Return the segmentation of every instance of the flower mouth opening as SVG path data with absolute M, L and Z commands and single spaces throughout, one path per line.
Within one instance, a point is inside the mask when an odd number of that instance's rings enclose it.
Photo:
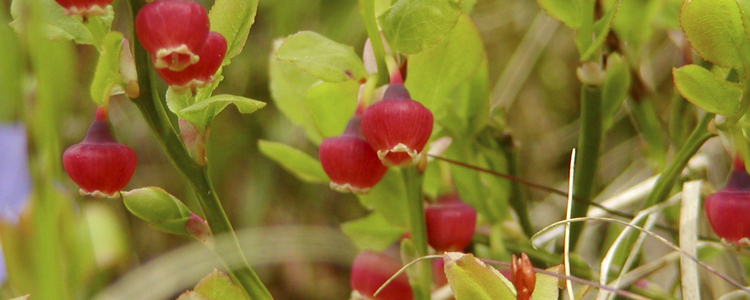
M 193 52 L 184 44 L 179 45 L 181 46 L 168 48 L 162 48 L 157 51 L 154 56 L 154 67 L 161 69 L 166 68 L 178 72 L 183 70 L 189 66 L 199 62 L 201 57 Z
M 724 238 L 721 238 L 721 242 L 724 244 L 729 245 L 734 245 L 739 246 L 746 247 L 750 246 L 750 238 L 746 237 L 744 237 L 736 241 L 730 241 Z
M 72 6 L 68 8 L 65 8 L 65 14 L 69 16 L 81 16 L 85 18 L 92 16 L 103 16 L 107 15 L 106 4 L 104 7 L 97 5 L 93 5 L 88 7 L 80 7 Z
M 378 157 L 383 163 L 385 165 L 389 167 L 407 167 L 412 165 L 416 163 L 419 156 L 419 152 L 411 149 L 403 143 L 400 143 L 390 149 L 386 150 L 378 150 L 377 153 Z
M 118 191 L 109 194 L 98 190 L 93 191 L 89 191 L 85 190 L 81 187 L 79 190 L 80 195 L 85 196 L 90 196 L 96 198 L 103 198 L 116 199 L 120 198 L 120 192 Z
M 334 181 L 330 182 L 330 188 L 337 191 L 344 193 L 348 193 L 349 192 L 360 195 L 364 195 L 369 193 L 371 189 L 372 188 L 361 188 L 350 185 L 352 184 L 346 183 L 342 183 L 344 184 L 333 182 Z

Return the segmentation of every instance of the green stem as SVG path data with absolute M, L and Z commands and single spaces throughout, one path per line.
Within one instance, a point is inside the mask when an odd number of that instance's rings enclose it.
M 516 181 L 511 181 L 510 204 L 516 212 L 521 226 L 524 232 L 528 236 L 532 236 L 535 232 L 531 223 L 527 204 L 529 199 L 528 199 L 524 190 L 520 183 Z M 513 137 L 508 137 L 508 141 L 501 143 L 501 147 L 502 151 L 505 156 L 508 163 L 507 171 L 509 176 L 518 177 L 518 156 L 517 149 L 513 141 Z
M 418 256 L 423 256 L 428 254 L 427 249 L 427 234 L 425 216 L 422 195 L 422 184 L 423 174 L 415 167 L 402 168 L 402 174 L 406 190 L 408 206 L 410 233 L 411 239 L 416 249 Z M 431 276 L 431 266 L 428 260 L 424 260 L 418 264 L 419 274 L 417 279 L 413 280 L 417 284 L 413 285 L 415 300 L 430 300 Z
M 370 40 L 377 65 L 378 71 L 378 83 L 383 84 L 388 83 L 389 77 L 388 71 L 385 60 L 385 49 L 381 37 L 375 14 L 375 9 L 374 0 L 359 0 L 359 11 L 365 26 L 366 31 Z
M 602 135 L 602 124 L 601 109 L 602 95 L 601 86 L 587 85 L 583 85 L 581 92 L 581 126 L 576 155 L 576 160 L 573 196 L 579 199 L 593 199 L 595 184 L 595 180 L 598 167 L 599 151 Z M 589 203 L 576 201 L 572 203 L 572 218 L 587 216 Z M 580 236 L 584 223 L 573 223 L 570 227 L 570 243 L 571 249 L 574 249 Z
M 133 39 L 134 56 L 136 63 L 140 88 L 140 96 L 131 100 L 137 106 L 157 138 L 160 145 L 168 155 L 170 160 L 189 182 L 200 204 L 213 234 L 217 235 L 224 234 L 230 238 L 226 246 L 239 259 L 240 265 L 237 269 L 228 268 L 230 275 L 245 291 L 253 300 L 272 299 L 271 295 L 247 262 L 238 240 L 229 220 L 211 183 L 206 167 L 198 165 L 191 157 L 184 145 L 176 128 L 176 118 L 167 114 L 164 102 L 158 97 L 157 92 L 152 86 L 153 69 L 151 65 L 150 56 L 137 39 Z M 142 1 L 132 0 L 131 5 L 131 14 L 140 10 L 146 4 Z M 227 265 L 228 257 L 219 257 Z
M 664 201 L 667 197 L 682 170 L 684 169 L 690 159 L 704 143 L 707 140 L 716 135 L 707 131 L 707 127 L 710 122 L 714 118 L 715 114 L 711 113 L 706 113 L 701 119 L 685 142 L 684 146 L 680 149 L 672 161 L 662 173 L 657 180 L 652 190 L 649 194 L 641 208 L 646 208 Z
M 701 119 L 674 158 L 658 178 L 652 190 L 643 204 L 641 210 L 662 202 L 666 200 L 681 172 L 685 167 L 690 159 L 707 140 L 716 135 L 707 131 L 707 126 L 716 115 L 712 113 L 706 113 Z M 619 247 L 613 259 L 612 264 L 616 266 L 623 266 L 638 236 L 634 234 L 631 234 L 625 238 Z M 643 219 L 635 224 L 637 226 L 643 226 L 645 219 Z

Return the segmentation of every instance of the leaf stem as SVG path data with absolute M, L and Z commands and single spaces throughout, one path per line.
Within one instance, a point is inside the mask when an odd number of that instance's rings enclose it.
M 410 233 L 411 239 L 416 249 L 418 256 L 424 256 L 428 254 L 427 249 L 427 234 L 424 208 L 422 197 L 422 184 L 423 174 L 415 167 L 409 167 L 401 170 L 406 190 L 408 206 Z M 428 261 L 423 261 L 419 267 L 420 272 L 418 276 L 415 280 L 418 283 L 413 287 L 416 300 L 429 300 L 431 284 L 431 266 Z
M 166 113 L 165 104 L 158 96 L 152 85 L 153 69 L 151 65 L 150 56 L 136 38 L 132 40 L 141 93 L 139 97 L 131 99 L 137 106 L 155 135 L 160 145 L 168 155 L 171 162 L 189 182 L 201 206 L 211 230 L 216 235 L 225 234 L 231 238 L 227 246 L 239 259 L 240 267 L 233 270 L 230 266 L 226 266 L 230 274 L 252 299 L 272 299 L 271 295 L 247 262 L 235 233 L 208 176 L 207 167 L 198 165 L 191 157 L 184 145 L 177 130 L 176 118 Z M 144 1 L 132 0 L 131 5 L 131 14 L 135 14 L 144 5 Z M 228 257 L 219 257 L 224 263 L 228 262 Z
M 375 14 L 375 5 L 374 0 L 359 0 L 359 11 L 365 26 L 373 51 L 377 65 L 378 71 L 378 83 L 383 84 L 387 83 L 389 79 L 388 69 L 385 60 L 385 49 L 381 37 Z

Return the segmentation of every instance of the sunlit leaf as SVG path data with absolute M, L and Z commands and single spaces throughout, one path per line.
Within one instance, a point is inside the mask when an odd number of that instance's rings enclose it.
M 318 183 L 326 183 L 330 182 L 319 161 L 316 159 L 299 150 L 287 145 L 270 141 L 260 140 L 258 146 L 261 153 L 278 163 L 287 170 L 303 181 Z
M 276 107 L 288 118 L 294 123 L 303 127 L 306 131 L 308 138 L 316 143 L 322 142 L 322 136 L 318 131 L 309 111 L 305 100 L 308 90 L 320 80 L 297 67 L 291 61 L 283 61 L 272 56 L 269 65 L 269 71 L 270 81 L 269 88 Z M 276 41 L 275 46 L 280 45 L 281 41 Z
M 96 69 L 90 90 L 92 100 L 100 106 L 108 103 L 112 89 L 116 85 L 121 84 L 123 80 L 120 74 L 120 53 L 123 37 L 121 33 L 114 31 L 107 34 L 102 44 L 99 59 L 97 63 Z
M 739 8 L 735 0 L 693 0 L 683 2 L 680 18 L 680 23 L 692 47 L 705 59 L 723 67 L 740 67 L 743 63 L 744 52 L 748 49 L 747 41 Z
M 458 86 L 474 75 L 485 57 L 483 42 L 476 28 L 470 18 L 463 13 L 459 18 L 454 28 L 444 41 L 422 52 L 409 56 L 408 75 L 405 84 L 413 99 L 423 104 L 432 111 L 436 110 L 439 105 L 453 102 L 447 100 Z M 490 101 L 487 99 L 470 99 L 477 101 Z
M 306 96 L 306 103 L 312 118 L 319 132 L 325 137 L 337 136 L 342 133 L 349 119 L 353 115 L 357 105 L 357 96 L 359 89 L 359 83 L 356 81 L 346 81 L 339 83 L 322 82 L 310 89 Z
M 368 250 L 383 251 L 395 241 L 405 234 L 408 229 L 390 224 L 380 212 L 374 212 L 366 217 L 344 223 L 340 226 L 343 232 L 350 237 L 359 250 Z
M 724 80 L 713 73 L 697 65 L 688 65 L 677 69 L 673 69 L 674 82 L 678 90 L 683 97 L 695 105 L 709 112 L 727 116 L 735 114 L 739 110 L 742 93 L 742 88 L 740 84 L 729 82 Z
M 327 38 L 317 33 L 309 31 L 302 31 L 285 39 L 274 55 L 278 59 L 291 62 L 298 67 L 321 80 L 329 82 L 341 82 L 354 79 L 358 80 L 366 76 L 364 65 L 362 61 L 351 46 L 341 44 Z
M 516 299 L 515 290 L 510 282 L 494 268 L 490 267 L 470 254 L 466 254 L 457 252 L 446 252 L 444 256 L 444 267 L 446 276 L 453 292 L 456 300 L 486 300 L 509 299 Z
M 254 23 L 258 4 L 258 0 L 216 0 L 209 13 L 209 17 L 212 31 L 215 31 L 223 35 L 227 41 L 227 53 L 223 62 L 223 66 L 229 64 L 230 60 L 241 52 L 246 42 L 251 27 Z
M 391 8 L 380 15 L 379 20 L 383 33 L 394 51 L 406 54 L 414 54 L 422 51 L 444 40 L 455 25 L 461 13 L 458 1 L 448 0 L 398 0 Z

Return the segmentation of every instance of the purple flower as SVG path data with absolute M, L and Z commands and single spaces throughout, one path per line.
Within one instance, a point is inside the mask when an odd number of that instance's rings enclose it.
M 0 219 L 16 223 L 18 220 L 18 216 L 23 208 L 30 192 L 31 187 L 28 163 L 26 132 L 24 126 L 17 124 L 2 124 L 0 127 Z

